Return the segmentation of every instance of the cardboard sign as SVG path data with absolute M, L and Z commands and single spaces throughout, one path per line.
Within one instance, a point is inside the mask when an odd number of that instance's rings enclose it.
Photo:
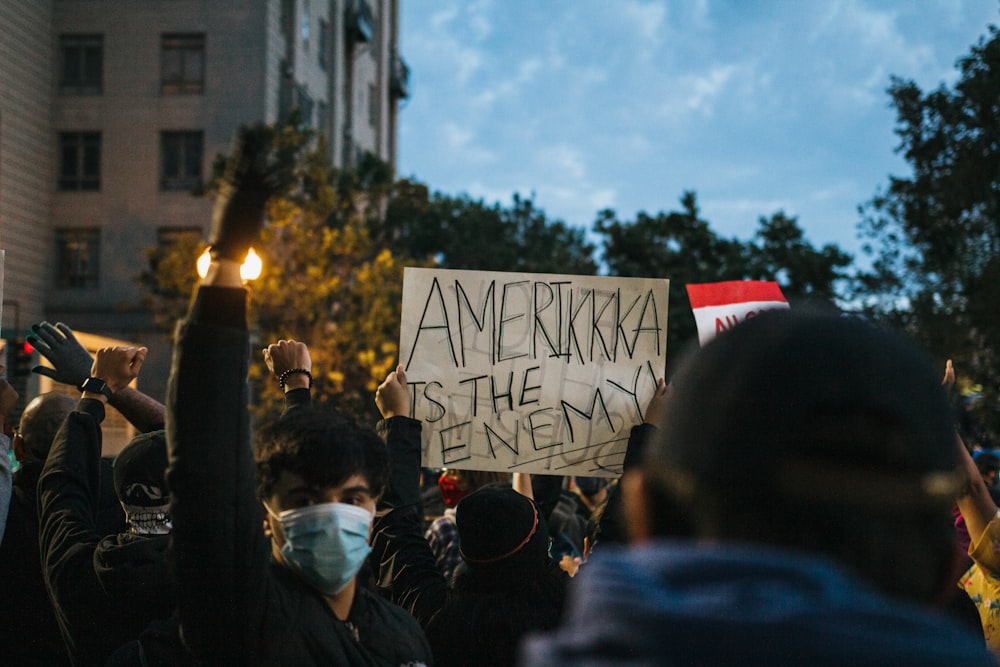
M 702 284 L 690 284 L 686 286 L 688 294 L 697 325 L 700 345 L 704 345 L 720 333 L 731 328 L 740 322 L 766 310 L 789 307 L 777 283 L 770 281 L 729 281 L 725 282 Z
M 664 376 L 666 352 L 668 280 L 405 268 L 399 356 L 410 384 L 413 416 L 423 424 L 423 466 L 482 470 L 608 476 L 619 475 L 631 427 L 639 422 L 659 378 Z

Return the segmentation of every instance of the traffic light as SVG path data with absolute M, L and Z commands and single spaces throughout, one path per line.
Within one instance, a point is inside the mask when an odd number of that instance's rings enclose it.
M 12 348 L 10 369 L 11 367 L 10 375 L 14 377 L 25 377 L 30 375 L 33 364 L 33 354 L 34 350 L 30 343 L 22 337 L 18 337 L 11 341 Z

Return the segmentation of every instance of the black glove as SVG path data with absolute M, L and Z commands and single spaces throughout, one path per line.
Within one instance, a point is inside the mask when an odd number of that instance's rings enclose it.
M 271 196 L 291 185 L 295 166 L 280 157 L 275 145 L 276 132 L 272 127 L 262 124 L 241 127 L 234 143 L 232 153 L 228 159 L 214 210 L 209 242 L 212 258 L 243 262 L 249 248 L 257 239 L 263 224 L 266 204 Z
M 77 340 L 69 327 L 61 322 L 54 325 L 44 321 L 31 326 L 33 334 L 29 334 L 25 337 L 35 348 L 44 357 L 52 364 L 53 368 L 37 365 L 32 368 L 32 372 L 50 377 L 57 382 L 77 387 L 91 374 L 94 358 Z

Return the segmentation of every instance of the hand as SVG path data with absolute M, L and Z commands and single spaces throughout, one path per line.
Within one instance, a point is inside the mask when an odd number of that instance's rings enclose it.
M 950 391 L 954 385 L 956 380 L 955 372 L 953 367 L 952 360 L 948 359 L 946 362 L 946 367 L 944 377 L 941 384 L 943 385 L 946 391 Z
M 44 321 L 31 326 L 33 333 L 26 336 L 27 340 L 52 364 L 53 368 L 37 365 L 32 368 L 32 372 L 49 377 L 57 382 L 78 387 L 90 374 L 94 358 L 77 340 L 69 327 L 61 322 L 54 325 Z
M 254 125 L 241 127 L 235 140 L 232 152 L 228 159 L 214 210 L 209 242 L 212 258 L 242 263 L 251 245 L 256 242 L 263 224 L 266 203 L 271 196 L 294 183 L 294 162 L 286 153 L 280 153 L 275 144 L 277 130 L 267 125 L 259 123 Z
M 561 559 L 559 565 L 560 569 L 567 573 L 570 577 L 574 577 L 577 573 L 583 561 L 580 557 L 573 557 L 568 554 L 564 554 Z
M 647 406 L 644 419 L 644 423 L 649 424 L 661 429 L 665 427 L 666 423 L 666 411 L 671 391 L 664 378 L 657 379 L 657 387 Z
M 404 369 L 400 364 L 394 372 L 389 373 L 385 381 L 376 389 L 375 402 L 385 420 L 397 416 L 410 417 L 410 397 Z
M 126 386 L 137 377 L 148 351 L 146 347 L 109 347 L 98 350 L 90 375 L 104 380 L 113 394 Z
M 19 395 L 15 389 L 8 383 L 6 379 L 0 379 L 0 427 L 7 418 L 14 410 L 18 401 Z
M 311 372 L 312 363 L 307 345 L 301 342 L 290 340 L 280 340 L 276 343 L 270 345 L 262 351 L 265 363 L 275 378 L 279 378 L 284 371 L 291 369 L 304 369 Z M 285 380 L 285 389 L 309 388 L 309 378 L 306 374 L 297 373 L 288 375 Z

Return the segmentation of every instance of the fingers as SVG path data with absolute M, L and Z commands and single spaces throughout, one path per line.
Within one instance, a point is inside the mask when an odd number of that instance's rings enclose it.
M 407 379 L 404 367 L 400 364 L 395 371 L 395 376 L 399 383 L 405 387 L 407 386 Z
M 948 388 L 950 388 L 955 382 L 955 372 L 951 358 L 946 361 L 946 367 L 944 377 L 941 384 Z
M 56 322 L 56 328 L 61 332 L 62 332 L 66 339 L 74 343 L 78 343 L 73 332 L 70 327 L 65 324 L 61 322 Z
M 46 346 L 50 348 L 58 344 L 62 337 L 54 327 L 47 322 L 42 322 L 31 326 L 32 331 L 34 335 L 27 338 L 31 338 L 33 343 L 41 342 Z
M 138 373 L 148 353 L 148 347 L 140 347 L 135 349 L 135 353 L 132 358 L 130 364 L 135 372 Z
M 55 379 L 56 375 L 55 369 L 46 366 L 40 365 L 36 365 L 31 369 L 32 373 L 33 373 Z

